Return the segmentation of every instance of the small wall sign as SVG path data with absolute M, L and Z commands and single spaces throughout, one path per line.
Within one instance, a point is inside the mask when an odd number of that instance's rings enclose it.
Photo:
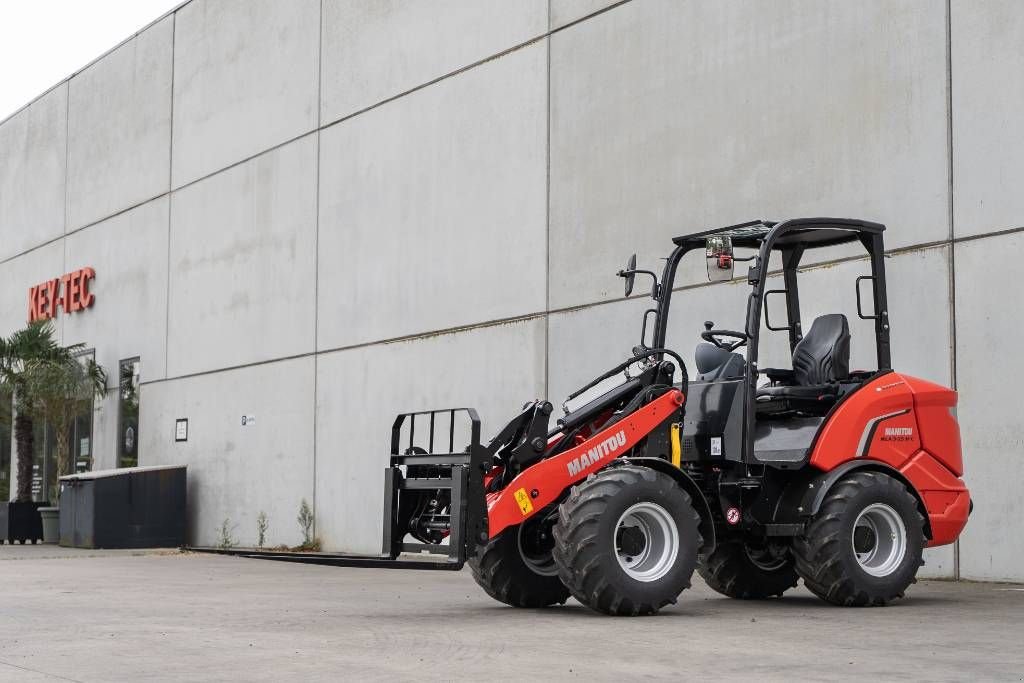
M 176 420 L 175 427 L 175 442 L 185 442 L 188 438 L 188 418 L 180 418 Z
M 89 289 L 90 281 L 95 278 L 95 270 L 90 267 L 85 267 L 39 284 L 30 288 L 28 294 L 28 322 L 55 318 L 59 305 L 66 314 L 82 311 L 91 307 L 95 301 L 95 296 Z
M 242 415 L 241 420 L 241 424 L 244 428 L 244 426 L 250 426 L 255 424 L 256 420 L 256 415 Z

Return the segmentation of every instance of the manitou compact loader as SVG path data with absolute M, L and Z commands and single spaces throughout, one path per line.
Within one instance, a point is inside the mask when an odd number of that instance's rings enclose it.
M 620 384 L 555 419 L 549 401 L 532 401 L 486 445 L 480 443 L 480 422 L 469 408 L 399 415 L 393 427 L 390 466 L 385 472 L 384 555 L 376 559 L 339 558 L 334 562 L 460 569 L 467 561 L 478 584 L 493 598 L 516 607 L 539 607 L 565 602 L 570 595 L 594 610 L 615 615 L 652 614 L 688 588 L 695 568 L 714 590 L 736 599 L 780 596 L 801 578 L 812 592 L 836 606 L 883 605 L 901 596 L 915 579 L 925 547 L 953 543 L 964 527 L 973 504 L 964 483 L 955 391 L 892 370 L 882 225 L 859 220 L 816 218 L 779 222 L 756 221 L 676 238 L 662 275 L 636 269 L 634 256 L 622 272 L 628 297 L 637 274 L 652 277 L 655 306 L 644 314 L 640 343 L 624 361 L 568 397 L 570 402 L 618 375 Z M 850 334 L 847 317 L 838 313 L 819 316 L 805 329 L 801 316 L 798 269 L 806 251 L 850 243 L 866 248 L 872 273 L 852 282 L 859 318 L 873 320 L 877 370 L 850 370 Z M 736 261 L 749 263 L 747 301 L 742 330 L 721 329 L 707 321 L 695 353 L 696 375 L 691 378 L 681 355 L 666 346 L 676 274 L 683 257 L 696 250 L 705 261 L 711 281 L 731 280 Z M 787 332 L 792 366 L 764 369 L 757 364 L 763 309 L 766 329 Z M 765 301 L 775 295 L 785 301 L 785 325 L 769 321 Z M 774 252 L 781 269 L 781 288 L 768 290 L 768 266 Z M 443 562 L 404 561 L 409 552 L 444 554 Z M 456 426 L 469 429 L 469 446 L 457 452 Z M 862 290 L 870 291 L 870 305 L 862 301 Z

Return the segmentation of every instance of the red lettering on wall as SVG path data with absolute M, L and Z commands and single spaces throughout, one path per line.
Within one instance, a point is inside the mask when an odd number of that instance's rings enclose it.
M 90 281 L 95 278 L 95 270 L 90 267 L 85 267 L 29 288 L 28 297 L 28 319 L 30 323 L 39 320 L 51 319 L 56 317 L 58 306 L 63 308 L 64 313 L 74 313 L 91 307 L 95 301 L 95 296 L 89 289 Z

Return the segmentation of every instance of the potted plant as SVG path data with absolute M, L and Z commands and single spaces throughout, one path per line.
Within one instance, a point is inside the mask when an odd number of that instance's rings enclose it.
M 59 538 L 59 478 L 72 473 L 70 434 L 75 418 L 89 408 L 94 397 L 102 398 L 106 391 L 106 374 L 91 358 L 82 359 L 69 354 L 47 358 L 36 358 L 25 363 L 22 373 L 22 390 L 15 396 L 18 415 L 25 413 L 52 427 L 55 439 L 56 481 L 52 484 L 49 498 L 52 505 L 39 508 L 44 542 L 57 542 Z
M 25 394 L 29 368 L 43 361 L 61 363 L 76 362 L 75 355 L 85 347 L 81 344 L 62 348 L 54 338 L 52 323 L 48 321 L 37 321 L 5 338 L 0 337 L 0 389 L 5 397 L 0 400 L 10 400 L 14 396 L 17 409 L 13 422 L 17 484 L 14 500 L 9 502 L 0 501 L 0 507 L 6 506 L 6 540 L 13 542 L 35 542 L 42 539 L 42 524 L 38 509 L 46 503 L 33 501 L 31 491 L 34 447 L 34 415 L 25 403 Z

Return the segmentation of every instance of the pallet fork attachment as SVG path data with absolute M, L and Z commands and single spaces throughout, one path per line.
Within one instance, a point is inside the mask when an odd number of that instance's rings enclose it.
M 383 550 L 378 556 L 311 552 L 269 551 L 228 548 L 190 548 L 195 551 L 298 563 L 353 567 L 440 570 L 460 570 L 475 550 L 476 545 L 487 541 L 487 517 L 483 478 L 484 470 L 490 466 L 496 439 L 487 448 L 480 444 L 480 418 L 471 407 L 398 414 L 393 424 L 389 464 L 384 475 Z M 457 432 L 468 432 L 470 444 L 461 452 L 455 452 Z M 447 443 L 447 448 L 437 453 L 434 446 Z M 405 542 L 406 535 L 411 535 L 420 542 Z
M 399 563 L 402 553 L 423 553 L 442 557 L 445 565 L 454 570 L 460 569 L 475 550 L 476 545 L 487 540 L 486 506 L 483 482 L 484 470 L 491 465 L 491 454 L 480 442 L 480 418 L 473 408 L 461 408 L 399 414 L 393 423 L 390 464 L 385 472 L 383 554 Z M 456 423 L 461 415 L 469 421 L 470 442 L 463 452 L 455 452 Z M 441 416 L 447 417 L 447 451 L 435 452 Z M 427 423 L 426 449 L 417 445 L 416 436 L 417 418 Z M 410 534 L 420 542 L 411 543 L 403 541 Z

